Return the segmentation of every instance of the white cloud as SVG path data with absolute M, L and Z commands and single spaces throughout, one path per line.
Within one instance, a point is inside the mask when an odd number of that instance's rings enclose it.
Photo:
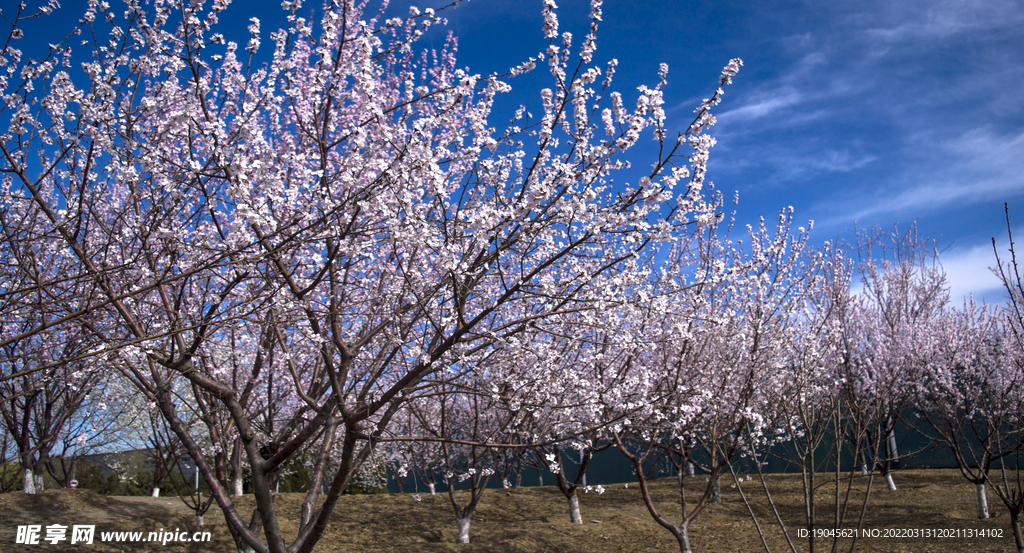
M 951 252 L 945 252 L 940 256 L 941 264 L 947 275 L 947 282 L 950 287 L 950 301 L 953 306 L 960 306 L 964 299 L 972 294 L 977 302 L 983 299 L 989 303 L 1002 303 L 1002 283 L 992 272 L 989 268 L 997 265 L 991 244 L 984 244 L 967 249 Z

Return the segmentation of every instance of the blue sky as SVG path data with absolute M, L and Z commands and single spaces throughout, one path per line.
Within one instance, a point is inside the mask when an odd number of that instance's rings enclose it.
M 670 121 L 678 131 L 686 127 L 698 102 L 710 94 L 719 71 L 734 56 L 746 63 L 717 110 L 719 123 L 711 132 L 718 140 L 709 165 L 709 178 L 728 197 L 740 191 L 739 221 L 752 223 L 760 215 L 772 220 L 780 208 L 794 206 L 798 221 L 815 220 L 815 240 L 852 239 L 853 227 L 907 225 L 917 219 L 922 234 L 938 238 L 956 304 L 968 292 L 997 303 L 1004 298 L 988 267 L 995 264 L 990 241 L 994 235 L 1006 247 L 1003 203 L 1009 201 L 1014 228 L 1024 240 L 1024 31 L 1024 2 L 1000 1 L 714 2 L 632 2 L 606 0 L 595 60 L 619 59 L 618 89 L 628 96 L 640 83 L 654 84 L 658 62 L 670 64 L 666 99 Z M 539 2 L 492 2 L 473 0 L 448 13 L 449 26 L 460 39 L 460 61 L 481 73 L 505 69 L 544 48 Z M 578 44 L 586 31 L 589 2 L 560 0 L 558 12 L 562 30 L 572 31 Z M 633 163 L 647 165 L 641 151 Z
M 658 63 L 671 66 L 665 93 L 671 130 L 684 130 L 700 100 L 713 92 L 719 72 L 730 58 L 741 57 L 745 64 L 716 112 L 720 123 L 711 130 L 719 142 L 712 152 L 708 178 L 729 198 L 740 192 L 739 221 L 754 223 L 759 215 L 773 220 L 780 209 L 793 205 L 798 223 L 815 220 L 814 240 L 852 239 L 852 228 L 919 222 L 921 232 L 939 240 L 955 303 L 967 292 L 997 303 L 1004 298 L 988 269 L 994 262 L 990 241 L 994 235 L 1006 248 L 1003 202 L 1009 202 L 1015 229 L 1024 240 L 1024 31 L 1024 2 L 997 0 L 687 2 L 606 0 L 594 61 L 620 60 L 615 88 L 632 100 L 639 84 L 656 84 Z M 480 74 L 505 70 L 544 50 L 540 0 L 471 0 L 443 13 L 450 25 L 427 36 L 423 46 L 440 45 L 448 29 L 459 38 L 459 63 Z M 260 16 L 264 36 L 284 24 L 278 2 L 236 2 L 221 20 L 237 28 L 228 38 L 244 44 L 249 16 Z M 558 0 L 561 31 L 572 31 L 577 46 L 588 29 L 589 0 Z M 514 91 L 503 101 L 510 110 L 522 103 L 538 112 L 544 67 L 528 77 L 511 81 Z M 439 8 L 444 2 L 398 0 L 387 11 L 406 14 L 409 5 Z M 77 20 L 85 1 L 65 0 L 61 19 Z M 637 167 L 649 166 L 651 152 L 638 149 L 632 160 Z M 17 2 L 0 0 L 6 14 Z

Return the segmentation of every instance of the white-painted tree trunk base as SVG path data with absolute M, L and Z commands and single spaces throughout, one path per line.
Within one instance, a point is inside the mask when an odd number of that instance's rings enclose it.
M 237 477 L 232 480 L 232 495 L 237 497 L 238 496 L 242 496 L 244 488 L 243 485 L 243 481 L 241 477 Z
M 688 528 L 682 528 L 680 536 L 678 538 L 681 553 L 692 553 L 692 550 L 688 536 Z
M 976 486 L 978 505 L 978 519 L 990 519 L 990 514 L 987 499 L 986 485 L 983 483 L 978 483 Z
M 468 516 L 465 518 L 457 519 L 458 529 L 457 543 L 464 544 L 470 544 L 469 533 L 471 520 Z
M 722 502 L 721 497 L 721 481 L 719 477 L 714 483 L 713 490 L 711 498 L 711 503 L 715 504 L 719 504 Z
M 507 478 L 503 478 L 502 481 L 503 489 L 507 489 L 511 488 L 511 484 L 510 482 Z
M 44 491 L 45 487 L 43 478 L 43 474 L 34 474 L 35 492 L 38 493 Z
M 892 491 L 897 491 L 897 487 L 894 482 L 891 471 L 885 474 L 885 480 L 889 490 Z
M 868 476 L 868 468 L 866 464 L 862 464 L 861 467 L 861 472 L 862 476 Z
M 691 477 L 695 475 L 695 466 L 693 463 L 688 461 L 686 464 L 686 476 L 690 476 Z
M 28 494 L 36 494 L 35 481 L 31 469 L 27 468 L 23 470 L 23 493 Z
M 582 524 L 582 519 L 581 515 L 578 495 L 574 492 L 569 498 L 569 504 L 570 518 L 572 523 L 577 524 Z
M 436 488 L 435 483 L 428 483 L 429 494 L 433 496 L 436 495 Z
M 151 493 L 151 497 L 154 498 L 158 498 L 160 493 L 160 488 L 158 487 L 153 487 Z

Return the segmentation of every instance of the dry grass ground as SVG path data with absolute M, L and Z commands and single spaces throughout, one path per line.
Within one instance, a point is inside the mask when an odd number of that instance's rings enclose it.
M 326 552 L 588 552 L 659 552 L 679 550 L 670 533 L 653 522 L 643 505 L 637 486 L 611 485 L 602 496 L 593 492 L 580 496 L 584 525 L 573 525 L 568 521 L 567 502 L 555 487 L 487 491 L 473 519 L 470 545 L 455 545 L 456 525 L 447 496 L 420 494 L 421 502 L 408 495 L 344 496 L 340 502 L 328 531 L 315 550 Z M 235 550 L 220 512 L 215 506 L 207 513 L 205 526 L 197 528 L 187 508 L 175 498 L 105 497 L 85 490 L 52 490 L 33 497 L 18 493 L 0 495 L 0 552 L 59 551 L 63 552 L 114 551 L 177 553 L 188 552 L 229 552 Z M 1014 547 L 1007 510 L 991 495 L 994 519 L 977 521 L 974 488 L 953 470 L 906 470 L 896 474 L 899 491 L 889 492 L 879 478 L 875 480 L 864 528 L 882 533 L 887 529 L 928 529 L 952 532 L 955 537 L 933 538 L 884 537 L 860 538 L 856 550 L 871 552 L 945 552 L 1012 551 Z M 748 552 L 765 550 L 746 509 L 728 476 L 723 482 L 723 503 L 705 510 L 690 529 L 695 552 Z M 14 544 L 18 524 L 96 524 L 96 542 L 92 546 L 44 543 L 28 546 Z M 807 541 L 795 539 L 804 514 L 799 475 L 769 475 L 770 489 L 799 551 L 807 551 Z M 176 529 L 212 531 L 213 542 L 200 544 L 99 543 L 100 531 L 153 532 Z M 744 484 L 772 551 L 789 551 L 756 480 Z M 302 494 L 279 494 L 276 499 L 285 535 L 294 535 Z M 670 518 L 679 518 L 678 494 L 671 478 L 654 483 L 654 497 Z M 819 490 L 819 508 L 822 521 L 831 519 L 832 487 L 826 486 Z M 853 504 L 858 510 L 867 479 L 856 479 Z M 965 531 L 993 530 L 1002 537 L 963 537 Z M 253 498 L 244 496 L 238 503 L 251 508 Z M 849 550 L 850 540 L 843 540 L 841 550 Z M 692 484 L 703 484 L 703 477 L 697 477 Z M 831 477 L 820 475 L 822 484 Z

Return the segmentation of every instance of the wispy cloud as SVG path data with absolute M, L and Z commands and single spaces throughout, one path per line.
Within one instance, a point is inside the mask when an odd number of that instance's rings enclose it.
M 934 210 L 960 207 L 983 202 L 1006 201 L 1024 194 L 1024 132 L 1006 136 L 987 129 L 973 129 L 957 137 L 942 140 L 923 132 L 909 143 L 923 152 L 910 169 L 892 177 L 886 186 L 867 196 L 860 194 L 850 197 L 831 198 L 818 207 L 844 220 L 864 220 L 886 215 L 898 216 L 903 214 L 922 215 Z
M 738 107 L 723 113 L 717 117 L 720 122 L 728 122 L 734 120 L 748 121 L 762 118 L 776 113 L 781 109 L 800 104 L 804 97 L 800 92 L 790 90 L 785 92 L 776 91 L 771 94 L 760 94 L 759 97 Z
M 956 238 L 955 226 L 964 206 L 1024 199 L 1024 97 L 1015 83 L 1024 82 L 1024 4 L 1014 0 L 867 0 L 861 4 L 818 4 L 801 14 L 805 22 L 784 28 L 785 35 L 759 42 L 775 49 L 761 58 L 777 65 L 758 68 L 751 82 L 741 71 L 735 90 L 729 90 L 714 133 L 719 139 L 710 168 L 733 188 L 753 192 L 764 201 L 775 201 L 774 195 L 798 190 L 802 197 L 784 203 L 800 202 L 824 233 L 850 227 L 855 220 L 865 224 L 917 219 L 928 215 L 951 222 L 940 234 Z
M 822 112 L 815 113 L 813 106 L 820 105 L 829 99 L 849 94 L 850 90 L 844 79 L 834 79 L 827 82 L 816 82 L 814 76 L 831 63 L 827 52 L 813 49 L 803 52 L 794 64 L 776 77 L 744 91 L 740 97 L 727 109 L 716 115 L 720 125 L 718 133 L 728 133 L 738 128 L 748 133 L 757 133 L 767 128 L 805 124 L 822 116 Z M 690 104 L 679 104 L 675 109 L 684 107 Z
M 866 29 L 865 34 L 870 38 L 888 43 L 917 44 L 924 42 L 948 39 L 966 33 L 979 33 L 1004 28 L 1018 28 L 1024 21 L 1024 11 L 1020 2 L 1003 0 L 942 0 L 938 1 L 920 1 L 890 4 L 889 9 L 882 11 L 883 19 L 879 26 Z

